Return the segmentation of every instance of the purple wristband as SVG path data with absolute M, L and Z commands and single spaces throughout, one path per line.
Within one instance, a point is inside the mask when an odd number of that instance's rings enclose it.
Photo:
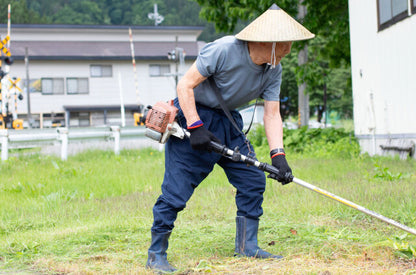
M 203 126 L 203 122 L 200 120 L 199 120 L 195 122 L 194 123 L 187 127 L 187 129 L 193 129 Z

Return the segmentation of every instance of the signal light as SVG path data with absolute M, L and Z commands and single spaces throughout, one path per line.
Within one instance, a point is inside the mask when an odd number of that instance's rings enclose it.
M 12 57 L 6 57 L 4 60 L 7 65 L 12 65 L 14 61 Z

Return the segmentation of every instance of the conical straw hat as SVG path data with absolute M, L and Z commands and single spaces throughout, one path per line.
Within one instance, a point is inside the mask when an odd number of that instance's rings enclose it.
M 275 42 L 294 41 L 305 40 L 313 38 L 315 35 L 308 30 L 275 4 L 273 4 L 269 9 L 257 18 L 234 37 L 240 40 L 262 42 Z

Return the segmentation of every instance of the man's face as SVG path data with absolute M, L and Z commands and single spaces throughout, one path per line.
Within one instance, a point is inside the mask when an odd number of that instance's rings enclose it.
M 274 56 L 272 56 L 273 42 L 249 42 L 249 52 L 251 47 L 253 50 L 250 55 L 254 63 L 259 65 L 262 64 L 267 63 L 276 65 L 280 63 L 281 59 L 285 56 L 290 53 L 292 44 L 291 40 L 290 42 L 275 42 L 275 49 Z

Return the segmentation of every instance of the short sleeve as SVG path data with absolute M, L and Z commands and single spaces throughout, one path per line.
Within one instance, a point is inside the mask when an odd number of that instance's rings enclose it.
M 211 76 L 212 75 L 216 72 L 217 72 L 219 64 L 221 64 L 221 60 L 225 59 L 224 58 L 224 55 L 222 51 L 222 47 L 220 47 L 214 40 L 214 42 L 206 44 L 202 49 L 199 54 L 196 61 L 196 65 L 198 70 L 201 74 L 202 76 L 207 77 Z

